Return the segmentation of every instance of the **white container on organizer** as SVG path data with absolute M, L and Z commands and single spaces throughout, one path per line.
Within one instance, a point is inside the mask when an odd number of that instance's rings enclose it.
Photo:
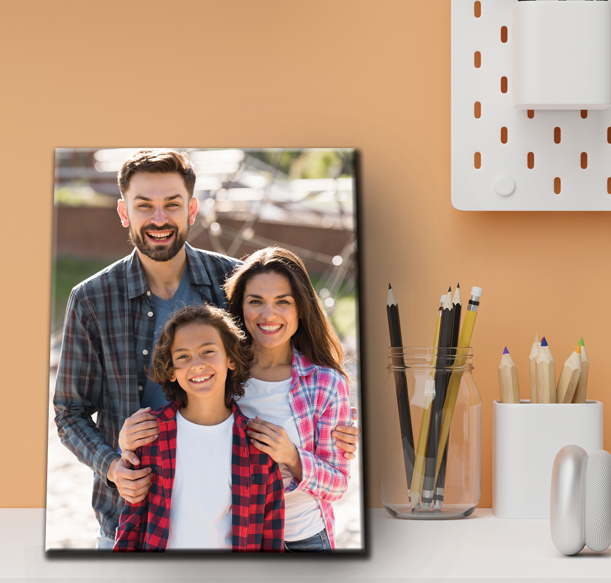
M 567 445 L 576 445 L 585 449 L 588 454 L 603 449 L 603 407 L 601 402 L 588 400 L 585 404 L 532 404 L 528 401 L 523 401 L 519 404 L 505 404 L 498 401 L 493 402 L 493 512 L 497 518 L 549 518 L 552 468 L 554 460 L 559 450 Z
M 521 109 L 603 109 L 611 106 L 611 1 L 544 2 L 520 1 L 515 3 L 513 14 L 513 107 Z

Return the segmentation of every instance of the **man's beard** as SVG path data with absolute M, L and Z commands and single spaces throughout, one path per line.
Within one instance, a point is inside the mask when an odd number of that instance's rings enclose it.
M 175 257 L 182 248 L 187 240 L 190 227 L 189 223 L 184 231 L 179 231 L 177 227 L 166 224 L 160 227 L 151 227 L 141 228 L 140 233 L 133 231 L 130 225 L 129 232 L 129 240 L 140 252 L 154 261 L 161 262 L 165 262 L 170 260 Z M 150 243 L 145 231 L 172 231 L 173 235 L 171 244 L 165 247 L 157 246 Z

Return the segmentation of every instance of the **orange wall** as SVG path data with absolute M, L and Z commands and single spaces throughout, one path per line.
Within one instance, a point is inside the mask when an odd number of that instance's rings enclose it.
M 468 213 L 455 210 L 450 203 L 450 0 L 398 0 L 218 1 L 184 0 L 171 9 L 166 1 L 85 3 L 78 0 L 7 4 L 0 25 L 2 137 L 0 141 L 4 243 L 0 259 L 4 311 L 0 358 L 3 374 L 0 395 L 5 404 L 0 440 L 5 444 L 0 496 L 0 507 L 41 507 L 45 504 L 48 332 L 51 280 L 53 153 L 54 147 L 187 145 L 210 147 L 339 146 L 359 148 L 362 162 L 362 227 L 365 316 L 362 344 L 367 363 L 364 402 L 369 453 L 384 447 L 378 436 L 384 416 L 395 412 L 379 410 L 377 395 L 386 380 L 387 329 L 385 307 L 387 284 L 391 280 L 401 306 L 405 344 L 429 344 L 440 294 L 459 280 L 464 291 L 477 284 L 485 289 L 474 337 L 475 379 L 483 398 L 483 506 L 491 506 L 491 404 L 497 393 L 497 367 L 504 344 L 508 345 L 519 367 L 522 396 L 527 396 L 526 360 L 535 331 L 548 337 L 559 367 L 583 334 L 591 359 L 590 396 L 608 402 L 605 370 L 607 311 L 602 306 L 611 285 L 609 215 L 602 213 Z M 368 506 L 380 506 L 377 472 L 374 462 L 368 469 Z

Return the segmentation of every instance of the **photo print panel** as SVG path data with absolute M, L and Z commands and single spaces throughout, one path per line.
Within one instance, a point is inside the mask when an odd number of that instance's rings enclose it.
M 352 408 L 360 418 L 359 294 L 354 149 L 335 149 L 61 148 L 55 153 L 53 270 L 47 487 L 46 550 L 235 552 L 364 551 L 362 441 L 350 461 L 331 434 L 337 426 L 351 426 Z M 353 452 L 355 438 L 347 428 L 343 446 Z

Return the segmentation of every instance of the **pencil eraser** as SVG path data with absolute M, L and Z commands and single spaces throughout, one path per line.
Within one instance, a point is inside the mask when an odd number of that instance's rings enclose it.
M 481 297 L 482 293 L 482 288 L 473 286 L 471 292 L 471 296 Z
M 430 397 L 434 398 L 436 394 L 435 381 L 434 379 L 427 379 L 425 382 L 425 388 L 424 393 L 425 397 Z

